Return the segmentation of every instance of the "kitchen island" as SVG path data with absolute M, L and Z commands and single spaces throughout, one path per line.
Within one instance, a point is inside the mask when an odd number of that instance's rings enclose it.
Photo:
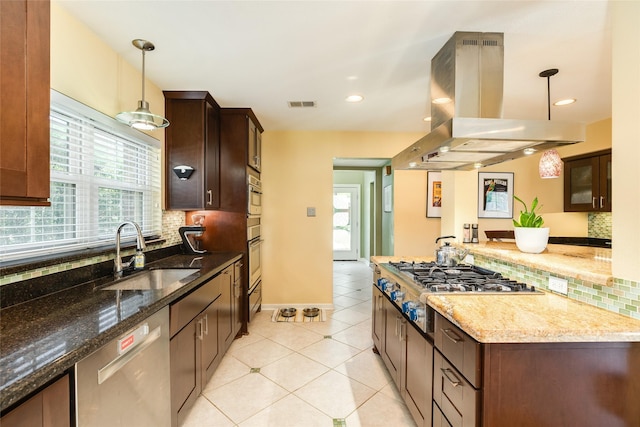
M 640 321 L 546 292 L 519 295 L 434 293 L 422 293 L 420 299 L 431 313 L 429 331 L 420 334 L 426 345 L 420 366 L 416 366 L 415 350 L 411 350 L 410 341 L 415 348 L 416 327 L 391 296 L 374 285 L 374 295 L 385 304 L 375 303 L 373 321 L 374 342 L 392 376 L 400 370 L 398 386 L 417 423 L 422 426 L 438 425 L 491 426 L 633 426 L 640 425 L 640 408 L 636 405 L 640 398 Z M 373 257 L 372 261 L 380 271 L 380 277 L 410 287 L 410 279 L 385 266 L 386 261 L 414 261 L 412 257 Z M 416 382 L 414 376 L 421 376 L 423 391 L 409 390 L 406 386 Z M 489 251 L 509 251 L 501 242 L 498 248 L 489 244 Z M 547 262 L 557 261 L 557 253 L 552 252 Z M 379 320 L 381 314 L 396 321 Z M 376 339 L 376 332 L 390 341 Z M 380 332 L 381 325 L 393 333 Z M 391 365 L 389 355 L 398 355 Z M 381 312 L 375 308 L 383 305 L 387 308 Z M 403 346 L 398 346 L 396 341 L 404 342 Z

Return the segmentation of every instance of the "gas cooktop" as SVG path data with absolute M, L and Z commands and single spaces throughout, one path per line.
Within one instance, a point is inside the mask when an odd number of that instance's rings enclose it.
M 504 277 L 499 273 L 473 265 L 459 264 L 453 267 L 440 266 L 433 262 L 422 262 L 418 263 L 410 262 L 389 262 L 387 266 L 408 277 L 415 284 L 422 288 L 424 292 L 443 293 L 451 292 L 464 293 L 542 293 L 531 286 Z

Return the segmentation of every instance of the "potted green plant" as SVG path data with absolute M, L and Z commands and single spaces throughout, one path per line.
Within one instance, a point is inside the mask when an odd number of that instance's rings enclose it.
M 549 235 L 549 227 L 542 227 L 544 223 L 542 216 L 537 213 L 536 208 L 542 207 L 538 203 L 538 197 L 534 198 L 531 204 L 531 209 L 529 210 L 525 202 L 514 195 L 514 199 L 521 203 L 525 209 L 520 211 L 519 221 L 513 220 L 515 238 L 518 249 L 523 252 L 530 253 L 541 253 L 547 246 Z

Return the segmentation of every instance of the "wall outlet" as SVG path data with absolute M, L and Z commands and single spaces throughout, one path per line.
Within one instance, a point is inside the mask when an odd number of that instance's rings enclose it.
M 551 276 L 549 276 L 549 289 L 556 292 L 560 293 L 564 295 L 567 295 L 568 291 L 568 284 L 567 280 Z
M 314 207 L 307 207 L 307 217 L 315 217 L 316 215 L 316 208 Z

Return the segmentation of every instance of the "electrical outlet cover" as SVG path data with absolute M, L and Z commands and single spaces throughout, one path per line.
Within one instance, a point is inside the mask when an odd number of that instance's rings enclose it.
M 568 291 L 568 284 L 567 280 L 551 276 L 549 276 L 549 289 L 556 292 L 560 293 L 564 295 L 567 295 Z

